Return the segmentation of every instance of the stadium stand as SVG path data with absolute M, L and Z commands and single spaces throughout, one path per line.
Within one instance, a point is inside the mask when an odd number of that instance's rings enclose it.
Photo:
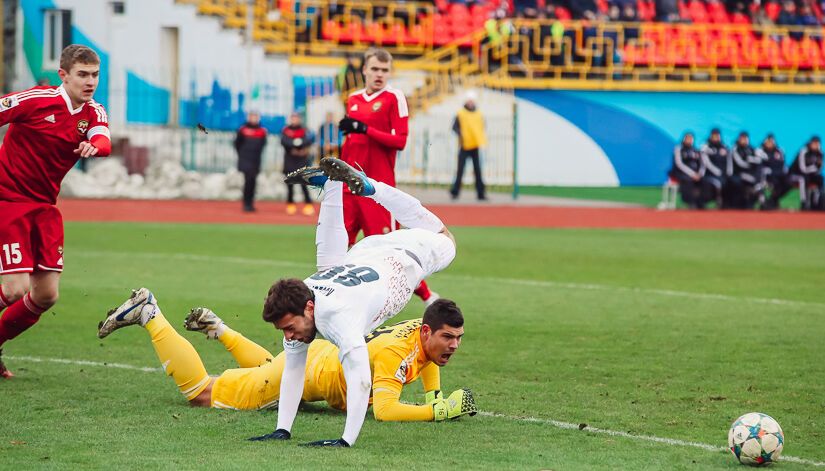
M 482 74 L 485 80 L 520 88 L 633 89 L 731 91 L 763 91 L 805 93 L 825 91 L 825 54 L 820 7 L 815 3 L 803 3 L 799 11 L 809 12 L 804 20 L 792 5 L 794 17 L 783 20 L 783 7 L 773 0 L 760 4 L 741 1 L 691 0 L 675 2 L 678 12 L 669 15 L 652 0 L 605 0 L 562 3 L 538 0 L 526 9 L 507 2 L 506 18 L 496 18 L 502 4 L 494 1 L 480 2 L 400 2 L 255 0 L 252 37 L 263 44 L 268 52 L 289 55 L 293 61 L 333 64 L 343 63 L 342 55 L 373 45 L 387 48 L 396 56 L 398 68 L 414 68 L 438 74 Z M 181 3 L 196 4 L 200 13 L 222 17 L 226 28 L 244 28 L 247 22 L 246 2 L 238 0 L 177 0 Z M 634 17 L 636 22 L 616 21 Z

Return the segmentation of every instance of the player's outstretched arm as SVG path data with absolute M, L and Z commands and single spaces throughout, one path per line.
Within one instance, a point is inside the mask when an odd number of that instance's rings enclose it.
M 371 386 L 369 360 L 366 344 L 362 344 L 345 352 L 341 361 L 347 386 L 346 400 L 347 404 L 347 414 L 345 427 L 342 437 L 338 439 L 321 440 L 314 442 L 302 444 L 306 446 L 339 447 L 349 447 L 354 445 L 364 421 L 366 412 L 369 405 L 369 394 Z
M 295 419 L 303 392 L 308 346 L 300 342 L 283 340 L 286 354 L 285 364 L 281 380 L 278 408 L 278 417 L 276 429 L 273 433 L 249 439 L 256 441 L 274 439 L 283 440 L 291 438 L 291 428 Z
M 396 374 L 404 360 L 403 355 L 391 349 L 385 349 L 375 355 L 373 362 L 374 373 L 373 380 L 373 411 L 375 419 L 379 421 L 434 421 L 434 411 L 431 404 L 415 405 L 401 403 L 400 398 L 403 384 Z M 440 379 L 437 365 L 431 364 L 422 369 L 420 376 L 427 390 L 437 390 L 440 386 Z M 430 403 L 435 401 L 437 397 L 433 397 L 424 402 Z
M 347 385 L 347 415 L 345 427 L 342 439 L 352 446 L 355 442 L 362 427 L 369 404 L 369 398 L 371 387 L 371 377 L 368 351 L 365 343 L 347 352 L 342 361 L 344 375 Z

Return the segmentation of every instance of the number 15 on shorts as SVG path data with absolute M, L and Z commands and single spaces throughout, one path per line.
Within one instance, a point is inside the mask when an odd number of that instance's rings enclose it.
M 22 254 L 20 250 L 20 243 L 11 243 L 9 244 L 4 244 L 2 247 L 2 254 L 7 265 L 19 264 L 22 260 Z

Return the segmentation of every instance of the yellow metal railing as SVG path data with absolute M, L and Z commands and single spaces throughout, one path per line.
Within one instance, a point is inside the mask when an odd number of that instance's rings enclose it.
M 394 54 L 397 68 L 427 71 L 431 75 L 415 98 L 425 103 L 456 76 L 480 76 L 479 80 L 505 87 L 532 88 L 562 87 L 596 89 L 825 93 L 825 50 L 822 46 L 823 28 L 764 27 L 753 25 L 630 23 L 587 23 L 571 20 L 554 26 L 555 20 L 513 20 L 511 36 L 499 44 L 488 42 L 483 28 L 445 45 L 432 3 L 353 0 L 334 4 L 323 0 L 293 2 L 254 0 L 252 36 L 269 52 L 289 55 L 292 60 L 339 65 L 345 52 L 361 53 L 367 46 L 380 45 Z M 247 23 L 247 2 L 243 0 L 176 0 L 196 5 L 199 13 L 221 17 L 226 28 L 245 28 Z

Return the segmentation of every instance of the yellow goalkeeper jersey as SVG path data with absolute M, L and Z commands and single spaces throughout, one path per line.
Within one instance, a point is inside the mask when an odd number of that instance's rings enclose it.
M 440 375 L 438 366 L 426 359 L 420 340 L 421 319 L 414 319 L 376 329 L 366 338 L 373 380 L 373 388 L 371 401 L 376 419 L 388 421 L 422 421 L 433 420 L 432 406 L 403 404 L 399 401 L 403 385 L 411 383 L 421 376 L 425 392 L 440 389 Z M 338 349 L 332 343 L 322 340 L 316 340 L 311 345 L 308 353 L 307 378 L 303 399 L 309 401 L 326 400 L 330 406 L 342 410 L 346 409 L 346 383 L 338 355 Z

